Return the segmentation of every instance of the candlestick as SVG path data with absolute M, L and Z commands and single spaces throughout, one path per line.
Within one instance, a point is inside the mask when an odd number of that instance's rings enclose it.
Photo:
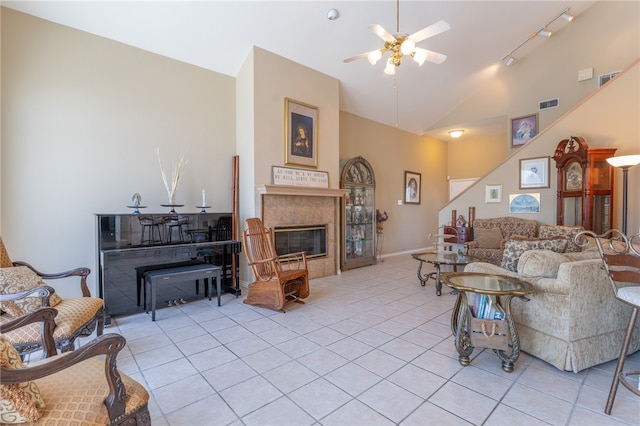
M 206 199 L 205 194 L 205 189 L 202 189 L 202 206 L 205 206 L 206 204 L 205 197 Z

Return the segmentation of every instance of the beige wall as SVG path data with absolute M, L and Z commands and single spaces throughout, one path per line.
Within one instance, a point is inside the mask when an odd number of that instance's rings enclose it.
M 446 143 L 438 140 L 409 133 L 341 111 L 340 118 L 340 159 L 343 160 L 357 156 L 363 156 L 373 167 L 376 180 L 376 207 L 387 212 L 390 218 L 385 224 L 384 253 L 393 253 L 428 246 L 427 235 L 437 231 L 437 208 L 448 200 L 448 189 L 446 181 Z M 404 171 L 411 171 L 421 174 L 422 187 L 421 192 L 421 204 L 398 205 L 398 200 L 404 200 Z
M 481 88 L 432 127 L 437 128 L 456 126 L 460 123 L 481 121 L 496 117 L 505 117 L 505 131 L 510 127 L 510 119 L 538 112 L 538 101 L 559 97 L 559 107 L 542 111 L 539 116 L 540 130 L 547 127 L 579 102 L 597 89 L 597 75 L 623 69 L 640 55 L 640 2 L 618 1 L 598 1 L 569 24 L 565 25 L 548 40 L 530 42 L 539 46 L 532 51 L 528 51 L 528 44 L 523 48 L 524 54 L 519 50 L 514 55 L 519 59 L 510 67 L 499 66 L 495 80 Z M 595 78 L 579 82 L 577 78 L 579 70 L 593 67 Z M 509 140 L 505 138 L 505 143 L 510 150 Z
M 458 123 L 480 121 L 495 117 L 506 116 L 503 149 L 494 151 L 495 146 L 487 147 L 486 153 L 491 153 L 492 161 L 503 160 L 502 151 L 512 156 L 500 167 L 486 176 L 459 199 L 443 208 L 439 215 L 442 224 L 450 221 L 450 210 L 467 211 L 469 206 L 476 206 L 476 217 L 508 216 L 508 194 L 527 192 L 519 190 L 517 178 L 519 159 L 552 155 L 558 142 L 572 135 L 584 136 L 591 147 L 618 147 L 617 155 L 640 153 L 638 110 L 640 96 L 635 83 L 613 81 L 616 95 L 608 97 L 608 88 L 589 99 L 597 90 L 597 75 L 626 68 L 640 57 L 640 2 L 596 2 L 573 21 L 555 33 L 552 38 L 541 43 L 535 50 L 528 52 L 509 68 L 502 67 L 501 71 L 489 85 L 480 89 L 438 123 L 435 127 L 454 126 Z M 542 134 L 527 146 L 516 149 L 510 148 L 509 123 L 512 118 L 537 112 L 538 100 L 560 97 L 560 107 L 539 112 L 539 123 Z M 531 217 L 545 223 L 555 223 L 555 163 L 551 160 L 551 188 L 539 191 L 542 197 L 542 213 Z M 628 230 L 637 232 L 639 219 L 640 201 L 632 189 L 640 186 L 630 185 L 629 220 Z M 484 199 L 485 184 L 503 183 L 503 204 L 485 204 Z M 621 226 L 621 173 L 617 172 L 615 226 Z M 594 68 L 594 78 L 580 82 L 576 81 L 579 69 Z M 453 178 L 473 177 L 451 168 L 448 173 Z M 586 98 L 588 106 L 581 106 L 577 112 L 571 110 Z M 452 165 L 454 155 L 450 145 L 448 161 Z M 640 172 L 632 168 L 628 176 L 635 178 Z M 585 112 L 593 108 L 595 113 Z M 469 165 L 473 161 L 462 161 Z
M 195 212 L 204 187 L 213 211 L 231 211 L 231 158 L 235 153 L 235 79 L 4 8 L 2 12 L 2 183 L 2 236 L 13 258 L 31 260 L 37 268 L 46 271 L 61 271 L 82 265 L 91 267 L 90 285 L 95 293 L 96 269 L 94 213 L 127 212 L 133 192 L 140 192 L 147 212 L 161 212 L 167 200 L 154 148 L 159 146 L 166 169 L 184 152 L 189 161 L 177 192 L 177 202 L 185 205 L 184 210 Z
M 618 147 L 616 155 L 640 154 L 640 126 L 638 120 L 640 116 L 640 65 L 637 59 L 632 66 L 582 102 L 542 132 L 533 140 L 516 151 L 497 168 L 484 177 L 440 211 L 439 218 L 441 224 L 450 220 L 450 210 L 466 211 L 469 206 L 476 206 L 476 218 L 511 216 L 508 211 L 509 194 L 533 192 L 541 194 L 541 214 L 519 215 L 545 223 L 556 223 L 556 175 L 555 162 L 550 159 L 550 189 L 519 190 L 519 159 L 552 156 L 558 143 L 570 136 L 583 136 L 590 147 Z M 628 233 L 640 233 L 640 166 L 629 170 Z M 616 171 L 614 227 L 620 227 L 621 222 L 622 184 L 622 172 Z M 503 185 L 502 204 L 485 204 L 484 199 L 485 185 L 499 183 Z
M 319 108 L 316 123 L 318 127 L 318 170 L 329 172 L 329 188 L 339 188 L 339 163 L 338 159 L 339 131 L 339 81 L 333 78 L 291 61 L 260 48 L 254 47 L 245 62 L 237 79 L 237 93 L 238 113 L 236 120 L 238 138 L 237 144 L 240 157 L 240 201 L 239 228 L 244 228 L 245 218 L 261 216 L 260 205 L 255 187 L 272 183 L 271 175 L 273 166 L 301 167 L 294 165 L 285 165 L 284 123 L 285 119 L 285 98 L 293 99 Z M 241 275 L 243 280 L 250 275 L 243 257 Z
M 456 179 L 477 178 L 483 176 L 501 163 L 504 158 L 508 155 L 507 148 L 504 142 L 506 135 L 504 132 L 499 134 L 478 136 L 474 138 L 464 138 L 452 140 L 447 143 L 447 174 L 450 179 Z

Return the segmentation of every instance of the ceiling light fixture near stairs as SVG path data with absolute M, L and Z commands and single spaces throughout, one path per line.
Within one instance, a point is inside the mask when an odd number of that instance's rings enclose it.
M 426 60 L 440 65 L 446 60 L 447 56 L 443 54 L 416 47 L 416 43 L 441 33 L 450 29 L 450 25 L 446 22 L 441 20 L 421 30 L 410 35 L 399 32 L 399 0 L 396 0 L 396 34 L 391 34 L 380 25 L 374 24 L 369 26 L 370 30 L 384 41 L 384 47 L 343 60 L 346 63 L 366 57 L 373 66 L 389 51 L 390 54 L 383 72 L 388 75 L 394 75 L 396 68 L 400 66 L 404 57 L 409 55 L 421 67 Z

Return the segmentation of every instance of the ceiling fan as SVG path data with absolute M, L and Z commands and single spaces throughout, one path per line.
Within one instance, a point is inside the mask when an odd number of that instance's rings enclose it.
M 391 75 L 395 74 L 395 68 L 401 65 L 404 56 L 411 56 L 421 67 L 426 60 L 438 64 L 440 64 L 446 60 L 447 56 L 443 54 L 416 47 L 416 43 L 441 33 L 450 29 L 450 25 L 446 22 L 441 20 L 425 28 L 410 35 L 399 32 L 399 0 L 397 0 L 396 34 L 392 34 L 380 25 L 376 24 L 369 25 L 370 30 L 384 41 L 384 48 L 370 51 L 345 59 L 345 63 L 351 62 L 366 57 L 373 66 L 388 52 L 391 52 L 384 70 L 385 74 Z

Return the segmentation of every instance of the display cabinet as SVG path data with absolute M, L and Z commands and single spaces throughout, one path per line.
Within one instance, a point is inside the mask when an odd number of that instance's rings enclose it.
M 370 164 L 362 157 L 356 157 L 345 161 L 342 168 L 340 184 L 342 188 L 348 190 L 342 201 L 341 216 L 341 269 L 346 270 L 376 263 L 375 179 L 373 170 Z
M 558 145 L 554 154 L 557 170 L 557 225 L 579 225 L 598 234 L 602 234 L 612 228 L 614 179 L 613 168 L 605 160 L 613 156 L 617 148 L 590 148 L 582 137 L 573 137 L 563 140 Z

